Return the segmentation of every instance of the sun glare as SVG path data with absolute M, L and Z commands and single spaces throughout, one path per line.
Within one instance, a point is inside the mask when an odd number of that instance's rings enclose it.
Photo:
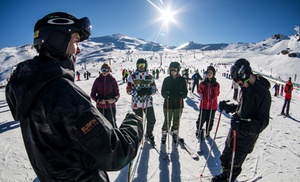
M 173 12 L 169 9 L 165 9 L 167 10 L 162 10 L 161 12 L 161 16 L 160 18 L 163 22 L 165 24 L 169 24 L 171 22 L 175 22 L 174 16 L 174 12 Z

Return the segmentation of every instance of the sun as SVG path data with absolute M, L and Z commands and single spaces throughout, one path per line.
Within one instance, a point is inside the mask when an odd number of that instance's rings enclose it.
M 164 24 L 168 25 L 168 24 L 173 22 L 174 23 L 176 22 L 174 16 L 175 15 L 174 11 L 173 11 L 169 8 L 165 10 L 160 10 L 161 12 L 160 20 L 162 20 Z

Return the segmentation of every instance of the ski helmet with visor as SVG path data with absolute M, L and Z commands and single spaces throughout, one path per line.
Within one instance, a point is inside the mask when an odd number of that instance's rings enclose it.
M 232 78 L 235 82 L 240 81 L 244 82 L 248 82 L 250 78 L 250 74 L 252 73 L 252 68 L 251 70 L 250 64 L 246 59 L 242 58 L 240 59 L 238 59 L 231 68 L 230 73 Z
M 38 53 L 44 52 L 45 51 L 50 53 L 54 57 L 66 57 L 66 53 L 71 36 L 75 32 L 79 33 L 80 37 L 80 42 L 86 40 L 91 34 L 91 24 L 88 18 L 86 17 L 79 19 L 72 15 L 67 13 L 61 12 L 55 12 L 49 14 L 45 16 L 41 19 L 36 22 L 34 29 L 34 36 L 33 45 L 36 49 Z

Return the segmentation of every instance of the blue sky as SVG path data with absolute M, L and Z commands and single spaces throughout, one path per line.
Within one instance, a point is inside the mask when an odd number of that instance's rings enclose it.
M 91 37 L 96 37 L 120 33 L 126 35 L 164 44 L 169 46 L 173 45 L 178 46 L 189 41 L 205 44 L 210 43 L 258 42 L 278 33 L 286 35 L 291 35 L 297 33 L 294 29 L 296 25 L 300 26 L 300 0 L 164 0 L 71 0 L 1 0 L 0 5 L 1 9 L 0 14 L 1 30 L 1 34 L 0 48 L 11 46 L 18 46 L 32 43 L 34 25 L 38 19 L 51 12 L 62 11 L 70 13 L 79 18 L 86 16 L 90 18 L 93 27 Z M 161 15 L 158 9 L 167 9 L 169 6 L 173 14 L 173 21 L 169 22 L 167 27 L 160 19 Z

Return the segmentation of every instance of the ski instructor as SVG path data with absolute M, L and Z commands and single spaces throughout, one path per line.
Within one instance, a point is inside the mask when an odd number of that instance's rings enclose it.
M 74 72 L 76 57 L 79 52 L 80 54 L 79 42 L 86 40 L 90 36 L 91 26 L 88 17 L 78 19 L 72 15 L 62 12 L 56 12 L 47 15 L 36 22 L 34 29 L 34 45 L 39 55 L 29 60 L 19 63 L 10 81 L 6 87 L 6 98 L 14 119 L 20 122 L 21 129 L 24 142 L 30 162 L 38 178 L 42 182 L 72 181 L 81 182 L 103 182 L 110 181 L 106 171 L 114 171 L 119 170 L 125 166 L 136 156 L 137 150 L 142 137 L 143 129 L 140 117 L 133 114 L 127 114 L 123 122 L 118 129 L 113 127 L 109 121 L 94 107 L 89 96 L 74 83 L 75 74 Z
M 228 182 L 231 174 L 232 175 L 231 182 L 233 182 L 242 171 L 242 165 L 245 160 L 247 155 L 251 153 L 258 138 L 260 133 L 266 128 L 269 123 L 269 115 L 271 104 L 271 95 L 269 91 L 270 85 L 269 81 L 260 75 L 253 74 L 249 62 L 245 59 L 238 59 L 231 68 L 231 76 L 233 80 L 241 86 L 240 103 L 237 105 L 226 103 L 229 101 L 220 101 L 219 106 L 220 111 L 224 110 L 228 113 L 234 113 L 231 119 L 231 128 L 226 140 L 225 147 L 221 156 L 220 157 L 222 168 L 222 173 L 213 177 L 212 182 Z M 236 131 L 236 145 L 235 154 L 233 157 L 233 132 Z M 233 164 L 233 168 L 231 168 L 232 164 L 231 165 L 232 158 L 234 159 Z

